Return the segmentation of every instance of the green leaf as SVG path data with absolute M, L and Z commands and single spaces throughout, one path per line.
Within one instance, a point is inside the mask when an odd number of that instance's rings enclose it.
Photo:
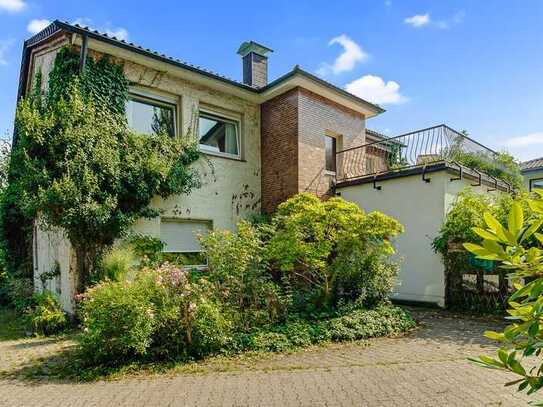
M 510 211 L 508 219 L 508 227 L 509 231 L 513 236 L 517 237 L 523 226 L 524 220 L 524 216 L 522 206 L 518 202 L 514 202 Z
M 488 250 L 487 250 L 483 247 L 479 245 L 471 243 L 464 243 L 463 246 L 468 251 L 477 255 L 480 254 L 489 254 Z
M 486 331 L 484 334 L 484 336 L 492 340 L 503 341 L 505 338 L 503 333 L 500 333 L 492 331 Z
M 484 239 L 496 241 L 499 241 L 499 239 L 495 234 L 481 228 L 475 227 L 471 229 L 478 235 Z
M 530 227 L 528 227 L 522 235 L 521 242 L 522 242 L 528 239 L 543 226 L 543 219 L 538 219 L 540 220 L 535 220 L 531 223 Z
M 490 357 L 484 355 L 480 355 L 478 360 L 488 367 L 493 368 L 505 368 L 504 364 Z
M 533 211 L 540 214 L 543 214 L 543 201 L 537 200 L 529 200 L 528 202 L 529 206 L 532 210 Z
M 498 222 L 496 218 L 489 212 L 484 212 L 484 219 L 487 225 L 502 242 L 509 243 L 512 245 L 516 245 L 516 238 Z
M 509 362 L 509 366 L 513 372 L 517 374 L 522 376 L 526 376 L 526 372 L 524 368 L 520 363 L 518 360 L 514 359 L 510 361 Z

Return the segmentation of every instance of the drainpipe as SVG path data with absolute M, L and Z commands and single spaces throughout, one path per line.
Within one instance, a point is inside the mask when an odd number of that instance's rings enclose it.
M 83 72 L 85 68 L 88 51 L 88 36 L 87 34 L 83 34 L 82 38 L 82 42 L 80 54 L 79 71 L 80 75 Z

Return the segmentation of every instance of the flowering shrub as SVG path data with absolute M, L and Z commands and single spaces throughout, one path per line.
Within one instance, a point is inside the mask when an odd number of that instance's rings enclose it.
M 230 324 L 221 314 L 214 302 L 206 297 L 206 283 L 194 284 L 190 282 L 188 272 L 168 264 L 164 264 L 156 269 L 143 269 L 134 281 L 117 282 L 107 281 L 93 287 L 80 297 L 80 313 L 83 331 L 79 338 L 80 347 L 87 359 L 92 362 L 119 361 L 135 358 L 174 358 L 192 355 L 200 356 L 217 350 L 227 342 Z
M 200 240 L 207 254 L 209 268 L 207 272 L 188 271 L 168 263 L 160 264 L 160 257 L 151 256 L 134 280 L 129 282 L 104 282 L 92 288 L 82 297 L 80 306 L 83 331 L 79 341 L 84 354 L 91 363 L 138 360 L 172 360 L 206 356 L 213 353 L 249 350 L 264 351 L 280 351 L 332 340 L 353 340 L 402 332 L 413 327 L 413 321 L 407 313 L 385 302 L 399 267 L 389 260 L 394 251 L 390 240 L 404 229 L 397 221 L 380 213 L 366 214 L 355 205 L 338 198 L 323 202 L 308 194 L 300 194 L 283 203 L 270 223 L 241 222 L 236 232 L 214 230 Z M 139 249 L 155 246 L 154 242 L 140 240 Z

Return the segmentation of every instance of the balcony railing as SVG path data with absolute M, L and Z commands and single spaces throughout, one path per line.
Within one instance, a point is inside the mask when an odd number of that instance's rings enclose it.
M 377 175 L 393 171 L 398 171 L 415 167 L 422 167 L 441 162 L 450 162 L 470 168 L 475 168 L 482 163 L 486 163 L 491 166 L 498 166 L 495 160 L 497 153 L 465 135 L 452 129 L 444 124 L 372 142 L 359 146 L 346 149 L 336 153 L 337 182 L 340 182 Z

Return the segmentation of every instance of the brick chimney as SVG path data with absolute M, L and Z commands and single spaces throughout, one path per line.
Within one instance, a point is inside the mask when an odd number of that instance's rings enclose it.
M 268 82 L 268 59 L 267 54 L 274 51 L 253 41 L 247 41 L 242 43 L 237 52 L 242 58 L 243 68 L 243 83 L 256 88 L 260 88 L 266 86 Z

